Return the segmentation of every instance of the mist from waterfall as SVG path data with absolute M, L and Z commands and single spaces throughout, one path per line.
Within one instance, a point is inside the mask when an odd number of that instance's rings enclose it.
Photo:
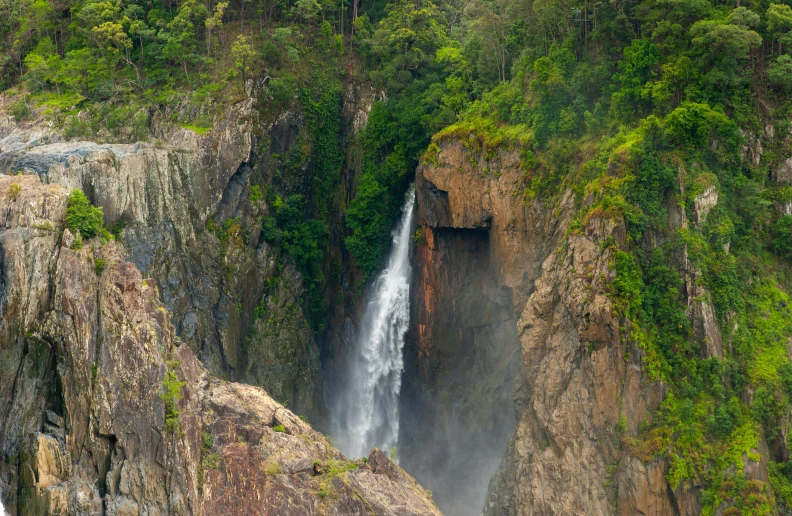
M 399 434 L 399 400 L 402 373 L 404 365 L 402 355 L 405 335 L 409 325 L 409 294 L 411 269 L 409 259 L 411 228 L 415 199 L 414 187 L 409 188 L 400 220 L 392 233 L 393 242 L 387 265 L 373 284 L 363 317 L 347 360 L 347 375 L 335 409 L 336 438 L 338 447 L 349 457 L 366 456 L 374 446 L 387 451 L 396 446 Z

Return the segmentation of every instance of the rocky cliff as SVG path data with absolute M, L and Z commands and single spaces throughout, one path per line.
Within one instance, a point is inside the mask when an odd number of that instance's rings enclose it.
M 570 194 L 553 207 L 524 202 L 518 191 L 522 172 L 518 153 L 504 150 L 491 157 L 476 151 L 461 141 L 447 141 L 418 168 L 416 183 L 420 226 L 416 255 L 415 300 L 406 354 L 405 387 L 403 391 L 402 448 L 403 463 L 456 514 L 478 514 L 489 480 L 498 466 L 515 423 L 512 392 L 520 361 L 519 316 L 541 273 L 541 264 L 562 238 L 573 206 Z
M 320 351 L 303 305 L 303 278 L 286 252 L 262 238 L 261 219 L 272 214 L 263 196 L 292 154 L 304 153 L 306 142 L 304 115 L 298 110 L 264 114 L 255 99 L 265 94 L 260 92 L 229 105 L 206 132 L 168 124 L 169 114 L 155 111 L 148 114 L 149 142 L 103 143 L 69 140 L 63 135 L 62 124 L 53 124 L 40 114 L 20 123 L 6 113 L 14 98 L 0 96 L 0 170 L 38 174 L 44 182 L 83 190 L 93 203 L 104 208 L 105 224 L 115 233 L 125 256 L 146 276 L 155 279 L 178 336 L 194 351 L 204 365 L 217 376 L 265 387 L 274 397 L 323 427 L 327 419 L 320 368 Z M 328 295 L 333 301 L 331 315 L 338 321 L 327 330 L 330 354 L 342 339 L 332 330 L 343 327 L 355 299 L 350 261 L 343 258 L 343 221 L 340 209 L 335 212 L 327 263 L 342 264 L 326 274 Z M 344 148 L 364 124 L 374 98 L 372 91 L 351 83 L 338 107 L 343 123 Z M 345 167 L 342 189 L 350 196 L 354 183 L 355 165 Z M 311 160 L 303 158 L 297 173 L 310 176 Z
M 647 344 L 640 342 L 623 304 L 614 303 L 617 253 L 641 244 L 649 253 L 676 232 L 702 225 L 719 198 L 714 188 L 701 188 L 686 208 L 677 200 L 670 201 L 665 233 L 647 231 L 639 243 L 630 239 L 621 214 L 595 206 L 595 194 L 582 195 L 567 188 L 550 197 L 524 195 L 526 170 L 517 149 L 484 150 L 474 134 L 439 138 L 418 169 L 416 182 L 420 217 L 416 253 L 416 300 L 407 350 L 402 431 L 404 464 L 458 514 L 478 514 L 475 497 L 462 498 L 443 472 L 454 471 L 453 478 L 485 498 L 485 515 L 571 514 L 690 515 L 702 513 L 702 484 L 697 479 L 674 480 L 679 471 L 665 452 L 676 437 L 650 430 L 663 402 L 673 403 L 668 384 L 647 370 Z M 691 261 L 687 245 L 673 248 L 673 263 L 680 276 L 679 298 L 701 357 L 723 359 L 723 340 L 701 269 Z M 739 490 L 751 490 L 755 508 L 773 498 L 768 479 L 768 458 L 772 456 L 763 436 L 752 434 L 729 449 L 736 461 L 716 474 L 725 481 L 716 499 L 716 514 L 732 514 Z M 620 163 L 607 166 L 606 178 L 619 176 Z M 684 170 L 679 170 L 680 189 L 684 190 Z
M 332 447 L 324 437 L 259 388 L 223 381 L 210 374 L 177 336 L 154 280 L 144 278 L 134 264 L 125 260 L 114 241 L 90 240 L 81 245 L 64 225 L 68 191 L 60 186 L 42 183 L 36 175 L 0 176 L 0 488 L 6 508 L 13 514 L 217 514 L 234 508 L 234 514 L 417 514 L 440 514 L 420 486 L 376 449 L 367 460 L 350 462 Z

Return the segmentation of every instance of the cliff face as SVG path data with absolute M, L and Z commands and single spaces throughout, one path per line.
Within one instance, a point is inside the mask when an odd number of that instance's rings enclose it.
M 518 153 L 503 151 L 492 157 L 476 154 L 459 141 L 444 142 L 431 163 L 426 161 L 419 167 L 416 182 L 420 230 L 415 256 L 414 305 L 405 357 L 406 363 L 402 397 L 401 456 L 405 467 L 436 493 L 437 500 L 455 514 L 478 514 L 490 478 L 497 468 L 516 422 L 512 392 L 520 361 L 520 345 L 517 322 L 544 260 L 562 237 L 571 207 L 571 196 L 566 196 L 558 206 L 549 209 L 539 204 L 525 204 L 517 189 L 522 172 Z
M 613 478 L 646 484 L 667 502 L 664 475 L 652 475 L 648 480 L 636 478 L 619 467 L 622 434 L 637 433 L 639 423 L 656 409 L 664 395 L 663 385 L 648 381 L 641 372 L 641 350 L 631 345 L 605 293 L 606 285 L 613 280 L 610 251 L 602 249 L 600 243 L 611 237 L 623 244 L 624 228 L 611 220 L 593 218 L 580 234 L 571 235 L 566 246 L 553 252 L 543 264 L 542 273 L 518 323 L 522 356 L 520 379 L 523 383 L 515 392 L 515 402 L 519 412 L 519 419 L 501 468 L 494 480 L 486 506 L 487 514 L 612 514 L 615 506 L 621 514 L 665 514 L 660 507 L 645 507 L 642 501 L 630 500 L 641 489 L 623 492 Z M 625 508 L 631 504 L 634 512 Z
M 562 192 L 551 200 L 527 199 L 519 189 L 523 173 L 517 152 L 479 153 L 467 138 L 446 138 L 418 170 L 417 186 L 422 242 L 416 247 L 416 301 L 406 359 L 402 452 L 404 464 L 451 508 L 463 485 L 482 495 L 463 500 L 455 507 L 459 514 L 477 514 L 483 498 L 485 515 L 572 514 L 670 514 L 693 515 L 701 512 L 699 487 L 687 480 L 671 486 L 669 461 L 635 445 L 669 391 L 664 383 L 650 379 L 643 368 L 645 353 L 634 341 L 629 323 L 612 302 L 615 253 L 627 247 L 624 221 L 595 209 L 573 228 L 570 218 L 591 203 L 591 196 L 576 200 L 571 191 Z M 677 251 L 676 265 L 683 283 L 679 293 L 685 300 L 693 334 L 704 357 L 722 357 L 723 340 L 699 269 L 690 262 L 686 246 Z M 768 490 L 767 447 L 761 437 L 756 448 L 742 454 L 741 469 L 745 478 Z M 701 224 L 717 201 L 717 192 L 706 189 L 693 200 L 692 224 Z M 668 227 L 672 230 L 688 225 L 684 207 L 670 206 Z M 658 246 L 665 236 L 647 233 L 641 245 Z M 450 469 L 457 486 L 438 480 Z M 718 510 L 726 510 L 731 502 L 725 500 Z
M 178 334 L 215 375 L 265 387 L 273 396 L 322 426 L 326 420 L 318 347 L 302 307 L 303 280 L 290 259 L 277 247 L 265 242 L 261 235 L 261 217 L 271 215 L 265 200 L 253 193 L 254 184 L 264 190 L 271 185 L 281 157 L 305 143 L 299 138 L 305 121 L 299 112 L 286 112 L 264 121 L 252 98 L 230 105 L 205 135 L 164 124 L 167 114 L 157 113 L 150 117 L 151 143 L 111 144 L 65 140 L 61 132 L 39 118 L 21 123 L 3 114 L 13 99 L 0 97 L 0 170 L 38 174 L 44 182 L 82 189 L 92 202 L 104 209 L 105 224 L 116 232 L 125 256 L 147 276 L 155 279 Z M 364 123 L 373 98 L 367 89 L 351 86 L 340 107 L 348 140 Z M 330 295 L 353 300 L 348 283 L 340 284 L 346 269 L 328 277 Z M 339 212 L 331 232 L 337 241 L 343 222 Z M 340 302 L 332 315 L 343 322 L 347 308 Z M 354 166 L 345 168 L 349 189 L 354 182 Z M 331 242 L 330 250 L 338 255 L 341 244 Z M 327 262 L 349 263 L 336 255 Z
M 222 381 L 211 375 L 198 361 L 190 348 L 179 341 L 153 279 L 144 279 L 133 263 L 124 260 L 114 242 L 87 241 L 81 248 L 63 225 L 68 191 L 60 186 L 44 184 L 34 175 L 0 176 L 0 393 L 0 487 L 6 508 L 13 514 L 217 514 L 230 510 L 242 514 L 440 514 L 417 483 L 375 449 L 367 461 L 349 462 L 317 432 L 259 388 Z

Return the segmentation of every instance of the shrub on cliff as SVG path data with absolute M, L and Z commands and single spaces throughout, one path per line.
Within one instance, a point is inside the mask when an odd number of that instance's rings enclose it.
M 787 257 L 792 258 L 792 215 L 787 215 L 780 218 L 773 228 L 774 237 L 773 246 L 778 253 Z
M 179 421 L 179 416 L 178 403 L 183 397 L 181 393 L 181 389 L 186 383 L 179 380 L 174 371 L 169 371 L 163 381 L 164 392 L 160 393 L 160 398 L 165 404 L 165 411 L 164 428 L 168 431 L 172 433 L 178 429 Z M 170 367 L 177 367 L 179 363 L 173 363 Z
M 78 231 L 85 238 L 92 238 L 98 235 L 101 231 L 103 227 L 103 213 L 102 208 L 93 206 L 82 191 L 74 189 L 68 197 L 67 205 L 66 224 L 69 230 L 73 232 Z

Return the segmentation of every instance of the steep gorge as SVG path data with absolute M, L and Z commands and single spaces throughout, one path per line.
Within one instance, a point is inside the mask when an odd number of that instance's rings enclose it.
M 232 507 L 237 514 L 440 514 L 421 487 L 377 449 L 366 460 L 348 461 L 323 436 L 261 389 L 217 379 L 202 366 L 188 346 L 177 337 L 154 280 L 144 279 L 133 263 L 125 261 L 114 242 L 97 239 L 83 242 L 65 227 L 68 191 L 60 186 L 44 184 L 34 175 L 1 176 L 0 183 L 1 318 L 0 376 L 0 489 L 5 507 L 13 514 L 218 514 Z
M 152 114 L 153 143 L 99 143 L 70 140 L 38 119 L 19 124 L 7 115 L 0 127 L 0 166 L 23 175 L 2 177 L 6 216 L 2 290 L 7 371 L 2 372 L 3 470 L 0 485 L 8 506 L 19 511 L 123 512 L 133 507 L 157 507 L 162 513 L 212 513 L 222 504 L 244 504 L 251 489 L 274 514 L 353 513 L 362 499 L 378 514 L 435 513 L 422 488 L 431 489 L 439 506 L 449 514 L 564 514 L 697 514 L 714 506 L 717 515 L 751 501 L 773 500 L 772 467 L 788 460 L 786 422 L 773 437 L 747 418 L 722 453 L 731 463 L 688 457 L 676 445 L 680 413 L 702 414 L 715 406 L 676 409 L 673 379 L 657 374 L 657 350 L 641 335 L 634 300 L 622 297 L 625 255 L 663 250 L 666 270 L 680 275 L 672 297 L 688 324 L 696 368 L 727 362 L 747 322 L 727 313 L 733 330 L 723 330 L 692 232 L 702 232 L 723 205 L 722 185 L 697 161 L 673 161 L 673 186 L 658 189 L 664 220 L 637 235 L 626 207 L 602 204 L 605 191 L 628 175 L 634 163 L 622 146 L 604 157 L 597 175 L 574 183 L 583 167 L 579 155 L 564 158 L 570 171 L 557 191 L 529 192 L 525 180 L 534 174 L 520 145 L 506 141 L 492 146 L 476 128 L 437 136 L 416 170 L 417 221 L 413 233 L 410 325 L 405 344 L 397 451 L 401 466 L 423 484 L 418 486 L 379 451 L 369 456 L 370 465 L 345 459 L 296 415 L 302 415 L 321 431 L 330 428 L 325 391 L 336 386 L 359 330 L 365 286 L 344 244 L 344 205 L 354 194 L 360 174 L 355 135 L 364 127 L 375 95 L 369 88 L 349 82 L 337 108 L 344 125 L 338 135 L 345 161 L 331 212 L 324 298 L 329 306 L 326 329 L 312 329 L 302 276 L 293 258 L 263 234 L 272 204 L 255 193 L 254 187 L 271 188 L 286 169 L 284 156 L 306 149 L 304 113 L 294 110 L 264 117 L 253 97 L 231 105 L 206 134 L 161 123 L 162 114 Z M 118 232 L 117 242 L 72 249 L 72 235 L 62 230 L 65 196 L 70 188 L 83 189 Z M 171 371 L 185 382 L 181 441 L 167 432 L 167 401 L 159 397 Z M 761 146 L 775 142 L 748 135 L 741 156 L 747 167 L 762 162 Z M 770 156 L 773 185 L 789 184 L 789 169 L 780 153 Z M 779 293 L 759 319 L 787 314 L 788 297 Z M 703 463 L 716 479 L 717 494 L 708 493 L 696 469 Z M 746 383 L 740 401 L 751 415 L 757 390 Z M 42 211 L 29 220 L 13 210 L 31 203 Z M 297 177 L 311 176 L 311 158 L 298 162 Z M 30 279 L 19 276 L 24 261 L 35 263 Z M 146 370 L 140 378 L 125 369 L 130 361 Z M 91 392 L 70 399 L 69 386 Z M 790 204 L 781 202 L 771 208 L 788 214 Z M 142 399 L 120 401 L 129 389 Z M 218 378 L 264 387 L 265 392 Z M 772 332 L 773 346 L 786 335 Z M 729 255 L 729 239 L 717 251 Z M 330 486 L 339 497 L 324 500 Z

